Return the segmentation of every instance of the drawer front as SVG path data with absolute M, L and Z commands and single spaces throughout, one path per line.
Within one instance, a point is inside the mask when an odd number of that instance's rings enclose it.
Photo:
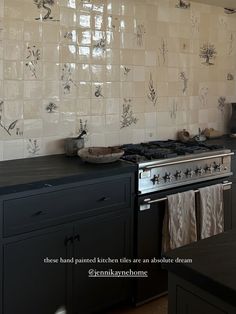
M 47 193 L 39 194 L 32 196 L 14 199 L 4 201 L 3 208 L 4 222 L 4 236 L 10 236 L 38 229 L 59 223 L 67 222 L 69 220 L 73 220 L 73 217 L 78 217 L 78 215 L 92 212 L 99 213 L 99 210 L 110 209 L 112 210 L 130 207 L 131 196 L 130 198 L 130 178 L 125 178 L 93 184 Z

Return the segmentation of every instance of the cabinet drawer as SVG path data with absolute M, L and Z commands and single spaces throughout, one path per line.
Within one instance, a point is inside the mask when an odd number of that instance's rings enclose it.
M 91 212 L 97 213 L 101 210 L 108 208 L 112 210 L 130 207 L 131 196 L 130 198 L 130 178 L 126 178 L 118 179 L 114 180 L 67 189 L 63 189 L 58 191 L 40 194 L 32 196 L 8 200 L 4 201 L 3 207 L 4 223 L 4 236 L 10 236 L 38 229 L 59 223 L 67 222 L 69 220 L 73 220 L 73 217 L 77 218 L 79 214 L 83 214 Z

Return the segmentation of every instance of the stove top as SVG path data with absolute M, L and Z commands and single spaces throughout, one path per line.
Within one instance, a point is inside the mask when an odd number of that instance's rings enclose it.
M 204 143 L 199 143 L 195 141 L 193 142 L 184 143 L 172 140 L 166 141 L 154 141 L 145 143 L 137 144 L 129 144 L 123 145 L 124 153 L 123 159 L 135 163 L 139 163 L 158 160 L 168 158 L 172 158 L 185 155 L 211 152 L 224 149 L 224 147 L 220 145 L 216 145 Z
M 213 145 L 213 144 L 193 142 L 184 143 L 172 140 L 166 141 L 155 141 L 137 144 L 127 144 L 122 147 L 125 152 L 123 156 L 124 160 L 134 163 L 138 165 L 138 188 L 139 194 L 146 194 L 152 192 L 173 188 L 178 186 L 190 184 L 218 178 L 224 178 L 232 175 L 231 168 L 231 156 L 233 153 L 220 145 Z

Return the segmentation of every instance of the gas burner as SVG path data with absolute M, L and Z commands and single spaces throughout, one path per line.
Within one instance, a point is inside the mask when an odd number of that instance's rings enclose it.
M 144 143 L 136 144 L 127 144 L 122 147 L 125 152 L 123 159 L 128 160 L 135 163 L 138 163 L 146 161 L 151 161 L 168 158 L 172 158 L 185 155 L 205 153 L 216 150 L 225 149 L 222 146 L 209 144 L 199 143 L 195 141 L 184 143 L 178 141 L 172 140 L 165 141 L 153 141 Z

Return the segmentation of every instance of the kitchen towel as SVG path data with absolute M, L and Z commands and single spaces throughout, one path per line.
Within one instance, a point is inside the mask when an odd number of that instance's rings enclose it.
M 195 199 L 195 194 L 193 190 L 167 196 L 167 207 L 165 213 L 163 227 L 163 236 L 162 251 L 165 252 L 172 249 L 197 241 L 197 226 L 196 222 Z
M 200 225 L 200 238 L 203 239 L 215 235 L 224 231 L 224 220 L 223 197 L 223 184 L 218 184 L 199 189 L 200 203 L 199 209 Z

